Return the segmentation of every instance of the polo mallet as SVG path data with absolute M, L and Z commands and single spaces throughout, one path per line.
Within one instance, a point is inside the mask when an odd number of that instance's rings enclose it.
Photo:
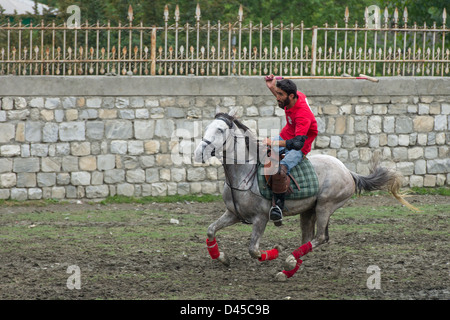
M 349 74 L 344 74 L 341 76 L 286 76 L 288 77 L 276 76 L 275 78 L 276 80 L 289 79 L 293 80 L 294 79 L 334 79 L 339 80 L 344 79 L 349 80 L 353 79 L 354 80 L 368 80 L 374 82 L 379 82 L 379 80 L 375 78 L 362 74 L 356 77 L 348 75 Z M 266 81 L 271 79 L 269 79 L 268 76 L 265 77 Z

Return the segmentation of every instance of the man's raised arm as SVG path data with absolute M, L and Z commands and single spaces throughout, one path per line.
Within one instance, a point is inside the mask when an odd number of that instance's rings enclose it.
M 276 95 L 275 89 L 276 87 L 276 83 L 277 81 L 274 75 L 273 74 L 265 77 L 266 84 L 268 88 L 272 93 L 275 97 Z

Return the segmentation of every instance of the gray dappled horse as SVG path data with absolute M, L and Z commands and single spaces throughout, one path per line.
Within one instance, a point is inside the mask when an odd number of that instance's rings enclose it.
M 267 251 L 259 249 L 260 240 L 269 221 L 269 211 L 272 205 L 270 200 L 263 198 L 260 193 L 257 181 L 258 160 L 264 163 L 264 149 L 267 154 L 267 148 L 259 143 L 250 130 L 235 117 L 236 111 L 232 110 L 229 114 L 223 113 L 218 113 L 215 118 L 206 128 L 202 139 L 195 151 L 194 158 L 196 162 L 205 162 L 215 155 L 223 164 L 226 181 L 223 192 L 223 199 L 227 209 L 220 218 L 209 226 L 207 232 L 207 248 L 212 258 L 218 260 L 224 264 L 229 266 L 229 260 L 223 252 L 219 251 L 215 236 L 217 231 L 224 228 L 240 222 L 252 224 L 252 231 L 249 249 L 250 256 L 261 261 L 276 259 L 281 248 L 279 246 Z M 395 172 L 379 166 L 378 162 L 374 163 L 372 171 L 368 176 L 362 176 L 350 171 L 340 160 L 328 155 L 313 155 L 308 157 L 317 173 L 319 184 L 319 190 L 316 196 L 298 200 L 286 200 L 286 206 L 289 210 L 282 214 L 289 216 L 300 214 L 300 219 L 302 235 L 302 245 L 288 256 L 285 262 L 285 269 L 276 275 L 276 280 L 283 281 L 295 274 L 302 262 L 301 257 L 329 240 L 328 225 L 330 217 L 334 212 L 345 204 L 352 196 L 356 192 L 386 189 L 392 193 L 394 197 L 409 208 L 414 209 L 398 192 L 401 185 L 401 177 Z

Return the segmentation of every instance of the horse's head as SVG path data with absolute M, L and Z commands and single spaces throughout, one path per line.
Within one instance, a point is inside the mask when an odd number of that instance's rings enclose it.
M 234 118 L 232 114 L 218 113 L 213 121 L 206 127 L 204 135 L 202 140 L 195 150 L 194 154 L 194 158 L 196 162 L 200 162 L 204 163 L 210 158 L 217 155 L 222 152 L 225 147 L 226 150 L 226 145 L 232 135 L 232 131 L 234 126 Z

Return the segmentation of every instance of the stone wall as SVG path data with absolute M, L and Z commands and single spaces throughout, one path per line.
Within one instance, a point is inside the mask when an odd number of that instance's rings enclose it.
M 228 111 L 233 107 L 240 107 L 242 121 L 261 135 L 277 133 L 285 123 L 283 111 L 276 106 L 276 101 L 267 89 L 261 77 L 7 77 L 0 77 L 0 199 L 30 199 L 53 198 L 61 199 L 102 198 L 117 194 L 131 196 L 164 195 L 198 193 L 219 193 L 224 185 L 223 169 L 217 161 L 208 165 L 192 164 L 192 152 L 202 135 L 202 130 L 218 111 Z M 315 142 L 312 153 L 324 153 L 339 157 L 350 170 L 366 175 L 374 151 L 380 151 L 384 165 L 399 171 L 405 176 L 404 186 L 450 186 L 450 78 L 381 78 L 379 83 L 357 80 L 296 80 L 299 89 L 306 94 L 318 121 L 320 133 Z M 184 161 L 173 154 L 181 154 L 180 150 L 184 150 Z M 178 139 L 171 138 L 175 131 Z

